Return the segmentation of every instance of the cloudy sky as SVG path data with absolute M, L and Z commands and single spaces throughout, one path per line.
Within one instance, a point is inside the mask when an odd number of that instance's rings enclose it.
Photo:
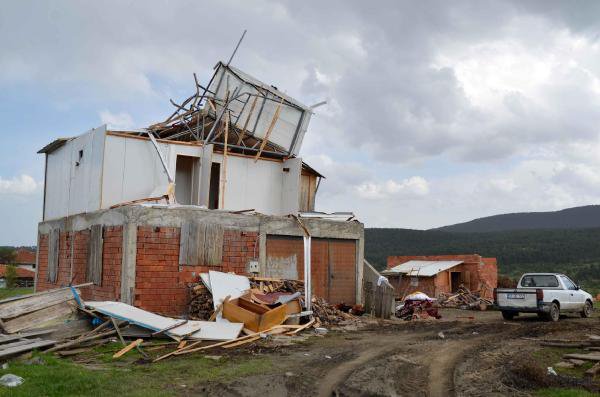
M 249 30 L 233 64 L 307 104 L 327 99 L 328 105 L 317 109 L 300 155 L 328 177 L 320 188 L 316 209 L 327 211 L 353 211 L 368 227 L 430 228 L 504 212 L 552 210 L 600 202 L 600 18 L 600 2 L 508 1 L 285 1 L 281 2 L 259 1 L 100 1 L 4 2 L 0 12 L 0 244 L 33 244 L 41 215 L 43 182 L 43 157 L 35 152 L 56 137 L 76 135 L 106 122 L 116 127 L 142 127 L 164 118 L 171 110 L 168 98 L 181 99 L 193 89 L 193 72 L 207 82 L 217 60 L 227 59 L 244 28 Z

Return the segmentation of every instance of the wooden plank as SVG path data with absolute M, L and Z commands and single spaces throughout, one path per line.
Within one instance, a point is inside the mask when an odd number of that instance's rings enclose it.
M 99 224 L 95 224 L 90 226 L 90 235 L 88 241 L 88 255 L 86 267 L 86 281 L 92 282 L 96 285 L 100 286 L 102 281 L 102 266 L 103 244 L 103 225 Z
M 40 296 L 50 294 L 60 290 L 70 290 L 71 286 L 39 292 L 11 297 L 0 300 L 0 305 L 9 302 L 25 299 L 36 296 Z M 90 286 L 94 283 L 85 283 L 83 284 L 73 285 L 74 288 L 78 288 Z
M 195 347 L 203 341 L 198 341 L 191 344 L 181 349 L 176 350 L 159 357 L 152 362 L 160 361 L 171 356 L 175 355 L 179 355 L 186 354 L 209 349 L 226 345 L 239 341 L 245 340 L 259 335 L 258 333 L 253 333 L 228 341 L 221 342 L 201 347 Z M 264 331 L 265 332 L 269 332 L 271 329 Z
M 0 358 L 8 357 L 16 354 L 25 352 L 33 350 L 38 348 L 50 346 L 56 344 L 56 341 L 52 340 L 43 340 L 35 342 L 25 345 L 23 345 L 4 350 L 0 352 Z
M 595 353 L 582 354 L 576 353 L 572 353 L 564 355 L 563 358 L 568 358 L 584 360 L 589 361 L 600 361 L 600 354 L 593 352 Z
M 70 350 L 57 352 L 56 354 L 57 354 L 62 357 L 65 357 L 72 356 L 87 352 L 92 350 L 92 347 L 84 347 L 86 348 L 81 348 Z
M 65 348 L 81 344 L 81 343 L 106 337 L 114 335 L 116 332 L 116 330 L 111 330 L 100 334 L 94 335 L 89 336 L 82 338 L 57 345 L 52 348 L 47 350 L 46 352 L 52 352 L 60 350 L 64 350 Z
M 131 343 L 112 356 L 113 359 L 118 358 L 122 356 L 131 350 L 139 346 L 143 341 L 143 339 L 137 339 L 137 340 Z
M 301 331 L 308 328 L 314 324 L 316 320 L 313 318 L 307 323 L 298 328 L 293 331 L 287 333 L 287 335 L 292 335 L 296 334 Z
M 258 99 L 258 96 L 255 96 L 250 108 L 249 112 L 244 124 L 241 132 L 238 139 L 237 143 L 238 147 L 241 143 L 247 130 L 247 127 Z
M 48 238 L 48 259 L 47 282 L 55 283 L 57 279 L 58 259 L 59 251 L 60 229 L 51 229 Z
M 50 334 L 56 330 L 54 329 L 45 329 L 47 330 L 42 330 L 38 331 L 16 334 L 9 336 L 4 336 L 0 337 L 0 348 L 2 347 L 1 343 L 2 344 L 25 338 Z
M 198 227 L 199 227 L 198 223 L 194 221 L 190 221 L 189 224 L 188 245 L 187 250 L 187 255 L 186 264 L 190 266 L 194 266 L 199 264 L 198 261 Z
M 227 167 L 228 147 L 229 125 L 229 119 L 231 115 L 228 110 L 225 120 L 225 124 L 224 131 L 225 129 L 224 142 L 223 153 L 222 157 L 220 181 L 219 206 L 221 209 L 225 208 L 225 198 L 227 179 Z
M 7 321 L 4 321 L 3 327 L 5 332 L 11 334 L 29 328 L 38 327 L 46 322 L 65 316 L 72 313 L 72 308 L 67 301 L 59 304 L 42 309 L 34 312 L 28 313 Z
M 27 345 L 32 343 L 41 341 L 43 339 L 37 338 L 33 338 L 35 339 L 26 339 L 20 340 L 5 344 L 0 346 L 0 353 L 5 350 L 7 350 L 17 346 Z
M 180 231 L 180 241 L 179 264 L 181 265 L 188 265 L 188 259 L 190 231 L 190 221 L 184 221 L 181 226 Z
M 214 266 L 222 264 L 222 252 L 224 232 L 222 225 L 216 224 L 205 224 L 205 239 L 203 248 L 204 254 L 204 265 L 209 266 Z
M 111 322 L 117 334 L 120 341 L 121 341 L 122 345 L 126 346 L 127 345 L 124 339 L 120 329 L 116 321 L 113 317 L 110 317 Z
M 23 299 L 16 301 L 8 302 L 0 305 L 0 318 L 7 319 L 19 316 L 67 301 L 74 299 L 72 292 L 68 289 L 65 290 L 58 290 L 53 293 Z
M 274 113 L 274 115 L 263 139 L 262 140 L 259 150 L 255 156 L 254 161 L 255 162 L 257 162 L 263 150 L 266 145 L 271 133 L 274 128 L 279 117 L 280 112 L 281 110 L 281 106 L 285 98 L 281 98 L 281 100 L 278 105 Z
M 158 331 L 152 333 L 151 335 L 152 337 L 156 337 L 157 336 L 173 329 L 181 326 L 187 323 L 189 321 L 187 320 L 183 320 L 179 322 L 171 325 Z
M 223 345 L 222 347 L 226 349 L 227 349 L 250 343 L 257 340 L 261 338 L 260 335 L 257 335 L 242 341 L 235 342 L 231 344 Z

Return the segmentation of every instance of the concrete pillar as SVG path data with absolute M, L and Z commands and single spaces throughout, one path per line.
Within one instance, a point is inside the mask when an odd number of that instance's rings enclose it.
M 126 223 L 123 227 L 122 259 L 121 270 L 121 292 L 120 301 L 132 305 L 134 304 L 135 296 L 136 261 L 137 241 L 137 223 Z

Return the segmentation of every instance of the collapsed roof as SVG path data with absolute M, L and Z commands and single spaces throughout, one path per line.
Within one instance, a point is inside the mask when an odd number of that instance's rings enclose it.
M 294 157 L 298 155 L 312 112 L 311 108 L 288 96 L 272 86 L 266 84 L 234 67 L 219 62 L 211 79 L 206 87 L 199 83 L 195 74 L 195 93 L 180 104 L 169 100 L 176 109 L 166 120 L 152 125 L 144 132 L 165 140 L 197 141 L 207 144 L 211 143 L 223 147 L 227 145 L 228 150 L 267 157 Z

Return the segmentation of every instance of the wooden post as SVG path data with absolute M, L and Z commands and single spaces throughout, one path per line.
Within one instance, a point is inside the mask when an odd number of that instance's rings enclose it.
M 285 98 L 281 98 L 281 100 L 278 105 L 275 112 L 270 124 L 264 137 L 262 140 L 259 150 L 256 155 L 254 161 L 256 162 L 264 149 L 272 131 L 273 130 L 278 119 L 280 114 L 281 106 Z
M 219 203 L 219 209 L 224 209 L 225 200 L 225 196 L 227 177 L 226 178 L 227 172 L 227 167 L 228 145 L 228 134 L 230 113 L 228 112 L 227 116 L 225 119 L 224 143 L 223 160 L 222 164 L 221 181 L 221 192 L 219 196 L 220 205 Z

